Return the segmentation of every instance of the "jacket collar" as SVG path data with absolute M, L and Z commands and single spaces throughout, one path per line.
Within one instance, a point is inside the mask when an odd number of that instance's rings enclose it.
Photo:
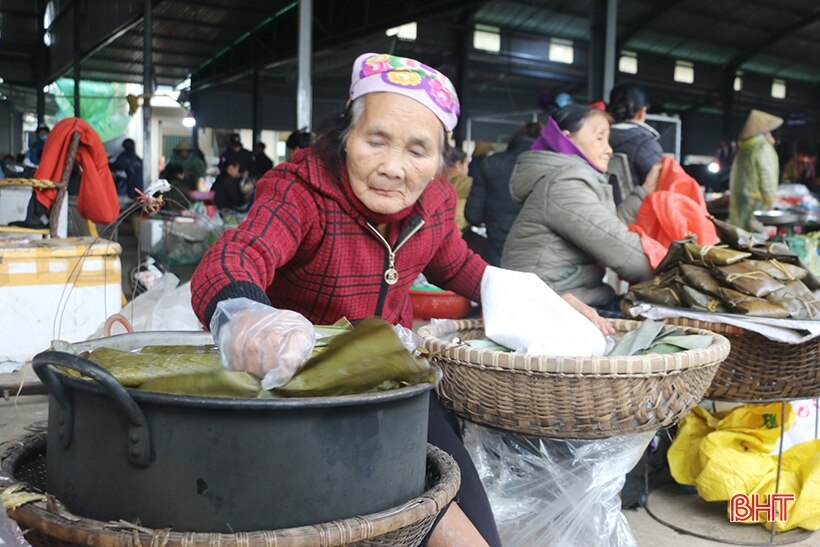
M 619 122 L 612 125 L 612 128 L 623 130 L 638 129 L 642 128 L 650 133 L 656 140 L 660 138 L 660 134 L 656 129 L 649 125 L 645 123 L 635 120 L 624 120 L 626 121 Z

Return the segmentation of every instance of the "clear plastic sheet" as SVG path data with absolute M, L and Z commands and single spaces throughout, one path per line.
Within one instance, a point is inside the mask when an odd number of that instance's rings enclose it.
M 30 545 L 25 539 L 19 527 L 16 522 L 6 515 L 5 511 L 0 511 L 0 545 L 12 547 L 30 547 Z
M 581 547 L 596 546 L 616 547 L 635 546 L 636 542 L 621 508 L 620 494 L 626 475 L 636 464 L 654 436 L 651 432 L 594 440 L 567 440 L 543 439 L 505 432 L 467 423 L 464 440 L 489 497 L 504 547 L 537 547 L 544 546 Z

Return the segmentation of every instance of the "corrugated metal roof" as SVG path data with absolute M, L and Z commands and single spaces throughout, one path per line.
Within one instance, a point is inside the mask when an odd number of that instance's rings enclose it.
M 815 0 L 620 0 L 618 4 L 618 31 L 631 34 L 622 47 L 635 51 L 672 56 L 715 65 L 724 65 L 763 44 L 765 48 L 748 59 L 741 69 L 812 82 L 820 81 L 818 62 L 820 58 L 820 2 Z M 294 0 L 154 0 L 153 42 L 155 69 L 158 84 L 175 84 L 219 55 L 284 9 L 292 9 Z M 500 27 L 510 36 L 558 37 L 583 42 L 589 39 L 590 0 L 494 0 L 482 3 L 473 15 L 476 22 Z M 109 42 L 82 61 L 83 77 L 142 83 L 142 23 L 138 21 L 119 36 L 113 34 Z M 31 0 L 0 0 L 0 55 L 31 58 L 36 41 L 37 3 Z M 418 0 L 410 3 L 396 2 L 396 10 L 420 9 L 436 3 Z M 355 9 L 364 3 L 351 1 L 325 4 L 325 9 Z M 262 56 L 270 55 L 269 46 L 261 41 L 255 44 Z M 807 23 L 800 28 L 788 31 L 801 21 Z M 441 55 L 452 55 L 452 51 L 444 51 Z

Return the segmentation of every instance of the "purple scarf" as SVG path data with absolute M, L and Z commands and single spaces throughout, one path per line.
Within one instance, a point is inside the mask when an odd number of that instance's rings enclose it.
M 531 150 L 549 151 L 578 156 L 584 160 L 597 171 L 601 172 L 583 153 L 561 130 L 553 118 L 549 118 L 546 123 L 540 135 L 531 146 Z

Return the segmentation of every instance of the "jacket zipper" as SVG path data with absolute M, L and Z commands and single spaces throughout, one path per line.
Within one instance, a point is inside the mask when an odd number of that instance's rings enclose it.
M 416 217 L 406 226 L 404 234 L 401 234 L 395 246 L 391 248 L 390 244 L 378 230 L 368 222 L 366 223 L 368 227 L 384 245 L 386 249 L 385 267 L 376 308 L 375 315 L 380 317 L 382 315 L 384 303 L 389 286 L 395 284 L 398 280 L 398 273 L 395 267 L 395 259 L 397 251 L 416 233 L 421 229 L 424 224 L 424 220 L 420 217 Z

